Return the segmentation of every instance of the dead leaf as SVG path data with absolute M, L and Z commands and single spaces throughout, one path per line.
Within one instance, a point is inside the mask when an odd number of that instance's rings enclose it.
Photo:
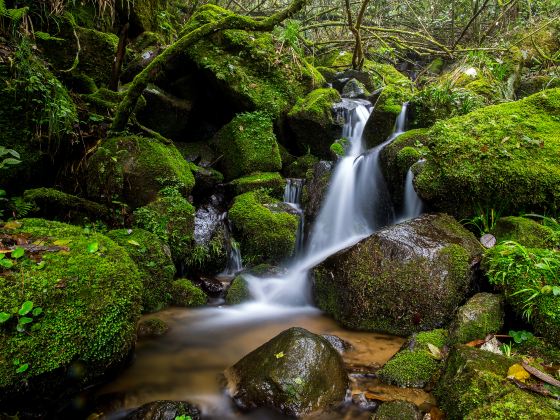
M 433 357 L 438 360 L 442 360 L 443 356 L 439 348 L 434 345 L 430 343 L 427 343 L 428 347 Z
M 515 379 L 524 382 L 528 379 L 530 378 L 530 374 L 519 364 L 514 364 L 508 369 L 507 378 L 510 379 Z
M 22 225 L 22 223 L 16 220 L 14 220 L 6 223 L 5 223 L 3 228 L 8 230 L 12 230 L 19 229 Z
M 483 339 L 478 339 L 476 340 L 471 341 L 465 344 L 468 346 L 471 347 L 478 347 L 482 345 L 487 341 Z

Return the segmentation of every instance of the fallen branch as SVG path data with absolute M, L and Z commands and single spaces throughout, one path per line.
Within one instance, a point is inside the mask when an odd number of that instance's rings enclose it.
M 535 368 L 527 363 L 523 361 L 522 364 L 523 368 L 528 372 L 539 379 L 551 385 L 556 387 L 560 387 L 560 381 L 549 375 Z

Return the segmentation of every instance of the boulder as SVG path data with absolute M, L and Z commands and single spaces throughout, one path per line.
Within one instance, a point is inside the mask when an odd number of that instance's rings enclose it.
M 280 170 L 282 166 L 278 145 L 273 130 L 272 120 L 265 114 L 261 112 L 240 114 L 222 128 L 216 135 L 213 140 L 222 157 L 219 163 L 220 169 L 228 180 L 233 179 L 256 172 L 274 172 Z
M 481 254 L 481 247 L 476 238 L 451 217 L 443 214 L 425 214 L 415 219 L 380 230 L 357 244 L 330 257 L 314 269 L 314 294 L 317 305 L 346 327 L 370 331 L 380 331 L 397 335 L 408 335 L 414 332 L 441 327 L 449 322 L 460 304 L 465 300 L 472 285 L 474 265 Z
M 288 415 L 301 416 L 315 411 L 328 409 L 341 403 L 344 399 L 348 385 L 348 379 L 341 356 L 323 337 L 313 334 L 302 328 L 293 327 L 281 333 L 246 356 L 234 365 L 226 370 L 227 388 L 229 394 L 240 407 L 245 408 L 270 407 Z
M 500 331 L 503 325 L 504 319 L 504 299 L 502 295 L 487 293 L 478 293 L 468 300 L 467 303 L 459 308 L 456 315 L 450 330 L 450 341 L 457 343 L 466 343 L 478 339 L 484 339 L 489 333 L 496 333 Z
M 228 213 L 230 219 L 233 224 L 234 236 L 240 239 L 241 254 L 244 260 L 256 264 L 265 262 L 270 263 L 277 263 L 293 254 L 296 243 L 296 237 L 299 221 L 297 215 L 293 214 L 293 208 L 271 197 L 261 190 L 246 193 L 236 197 L 233 204 Z
M 247 192 L 265 188 L 269 191 L 269 195 L 277 199 L 282 199 L 283 197 L 286 181 L 278 172 L 268 172 L 264 173 L 260 172 L 254 174 L 235 179 L 229 183 L 233 190 L 234 195 L 240 195 Z
M 346 98 L 354 99 L 359 98 L 364 99 L 369 96 L 366 88 L 363 83 L 353 78 L 345 84 L 342 90 L 342 96 Z
M 125 420 L 171 420 L 182 419 L 201 420 L 201 412 L 197 407 L 187 402 L 181 401 L 170 401 L 162 400 L 148 403 L 143 405 L 137 409 L 126 415 Z
M 198 287 L 191 281 L 187 279 L 178 279 L 172 283 L 171 291 L 172 303 L 177 306 L 186 307 L 194 307 L 206 305 L 208 298 L 204 291 Z
M 530 219 L 523 217 L 509 216 L 500 218 L 496 223 L 491 232 L 496 238 L 498 242 L 505 241 L 514 241 L 524 246 L 532 248 L 552 248 L 560 244 L 560 234 L 549 227 Z
M 334 164 L 329 161 L 320 161 L 313 165 L 311 169 L 307 171 L 305 184 L 303 189 L 302 198 L 302 202 L 306 218 L 306 223 L 309 227 L 318 214 L 328 190 Z
M 137 328 L 137 335 L 138 339 L 151 338 L 162 336 L 168 332 L 169 328 L 168 324 L 162 320 L 157 318 L 151 318 L 146 320 L 140 321 Z
M 176 270 L 171 257 L 171 252 L 169 246 L 160 240 L 157 235 L 142 229 L 134 228 L 136 229 L 122 229 L 109 231 L 107 235 L 126 250 L 129 255 L 136 263 L 142 276 L 143 286 L 142 298 L 143 312 L 154 312 L 162 309 L 169 303 L 169 294 L 171 286 Z
M 41 219 L 25 219 L 4 225 L 2 233 L 4 247 L 15 247 L 34 244 L 18 259 L 11 253 L 12 269 L 4 266 L 0 280 L 0 312 L 3 316 L 0 326 L 0 405 L 8 402 L 27 407 L 52 402 L 51 398 L 60 398 L 68 393 L 96 383 L 104 373 L 123 365 L 134 345 L 136 322 L 140 314 L 142 286 L 140 274 L 135 264 L 124 249 L 106 236 L 98 233 L 85 234 L 83 228 Z
M 287 123 L 294 137 L 294 148 L 300 153 L 310 152 L 314 155 L 324 158 L 329 158 L 329 148 L 332 143 L 341 136 L 344 120 L 341 115 L 335 112 L 334 106 L 341 101 L 340 95 L 334 88 L 322 88 L 313 91 L 303 98 L 299 99 L 287 115 Z
M 242 303 L 251 300 L 251 295 L 248 284 L 244 277 L 241 275 L 237 275 L 233 280 L 227 290 L 225 298 L 226 303 L 230 305 L 234 305 Z
M 195 183 L 194 177 L 188 164 L 172 144 L 165 144 L 156 139 L 137 136 L 107 138 L 103 141 L 88 161 L 87 174 L 87 191 L 89 196 L 98 200 L 110 203 L 115 200 L 123 201 L 133 209 L 147 204 L 154 200 L 162 188 L 169 186 L 175 187 L 183 194 L 189 194 Z

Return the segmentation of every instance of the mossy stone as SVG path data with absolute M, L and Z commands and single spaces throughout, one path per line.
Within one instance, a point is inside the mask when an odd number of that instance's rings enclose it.
M 550 228 L 530 219 L 523 217 L 510 216 L 499 218 L 491 232 L 496 238 L 498 242 L 505 241 L 514 241 L 526 247 L 535 248 L 551 248 L 557 245 L 560 241 L 559 234 Z
M 205 305 L 209 299 L 202 289 L 197 286 L 191 281 L 187 279 L 177 279 L 172 284 L 171 291 L 173 304 L 182 307 L 196 307 Z
M 140 313 L 142 286 L 140 275 L 136 265 L 124 249 L 107 237 L 98 233 L 85 234 L 83 228 L 41 219 L 23 219 L 18 230 L 3 230 L 4 235 L 21 235 L 31 242 L 39 241 L 52 250 L 32 254 L 46 264 L 39 270 L 35 259 L 21 258 L 13 270 L 4 270 L 0 277 L 0 311 L 11 313 L 12 308 L 19 308 L 25 300 L 32 301 L 35 308 L 42 307 L 42 314 L 33 316 L 34 321 L 26 328 L 30 333 L 16 332 L 15 317 L 0 327 L 0 400 L 5 401 L 20 392 L 25 394 L 27 403 L 34 398 L 60 397 L 71 380 L 73 387 L 83 387 L 98 379 L 103 373 L 124 363 L 134 344 L 136 323 Z M 17 373 L 14 359 L 29 365 L 25 373 Z M 70 378 L 68 371 L 72 371 L 76 374 Z
M 260 173 L 256 173 L 236 179 L 230 182 L 235 195 L 240 195 L 247 192 L 262 189 L 266 189 L 271 197 L 282 199 L 286 182 L 278 172 L 268 172 Z
M 417 408 L 414 404 L 407 401 L 397 400 L 386 402 L 379 407 L 372 417 L 372 420 L 419 420 L 420 414 Z
M 143 288 L 142 298 L 143 312 L 154 312 L 163 309 L 169 301 L 170 297 L 170 289 L 176 270 L 171 257 L 171 253 L 168 245 L 160 240 L 155 234 L 142 229 L 134 228 L 136 229 L 127 229 L 113 230 L 107 233 L 108 236 L 125 249 L 130 256 L 136 263 L 142 276 Z
M 451 328 L 451 341 L 454 343 L 466 343 L 478 339 L 484 339 L 489 333 L 496 333 L 500 331 L 503 325 L 504 319 L 504 299 L 502 295 L 487 293 L 478 293 L 469 299 L 466 303 L 458 309 L 455 319 Z
M 139 339 L 148 338 L 158 337 L 163 335 L 167 333 L 169 329 L 168 324 L 164 321 L 158 318 L 150 318 L 150 319 L 139 321 L 137 329 L 137 336 Z
M 256 172 L 274 172 L 280 170 L 282 166 L 278 145 L 274 134 L 272 120 L 263 112 L 252 112 L 238 115 L 218 132 L 213 140 L 223 157 L 220 162 L 220 168 L 228 180 L 233 179 Z
M 176 401 L 160 400 L 147 403 L 136 409 L 124 417 L 124 420 L 163 420 L 180 419 L 201 420 L 201 413 L 199 408 L 190 403 L 183 401 Z
M 408 335 L 414 332 L 438 328 L 448 323 L 459 306 L 467 297 L 471 287 L 473 273 L 472 263 L 481 253 L 481 247 L 476 238 L 450 216 L 441 214 L 427 214 L 410 221 L 382 229 L 353 246 L 330 257 L 314 269 L 314 297 L 318 307 L 330 314 L 345 327 L 369 331 L 379 331 L 397 335 Z
M 230 305 L 234 305 L 242 303 L 247 301 L 251 299 L 251 295 L 249 289 L 248 284 L 243 275 L 237 275 L 231 283 L 227 291 L 225 298 L 226 303 Z
M 87 176 L 87 191 L 89 196 L 109 203 L 115 200 L 125 202 L 134 209 L 147 204 L 154 200 L 162 188 L 172 185 L 177 187 L 182 194 L 188 194 L 193 188 L 195 181 L 189 165 L 172 144 L 164 144 L 157 139 L 137 136 L 107 138 L 103 141 L 88 161 Z
M 306 178 L 308 170 L 312 169 L 315 164 L 319 162 L 319 159 L 315 156 L 311 154 L 307 154 L 302 156 L 301 156 L 296 159 L 286 167 L 284 168 L 284 172 L 287 177 L 294 178 L 302 179 Z
M 235 236 L 240 239 L 241 254 L 245 262 L 256 264 L 264 262 L 276 263 L 291 256 L 295 248 L 296 236 L 298 225 L 298 217 L 290 212 L 291 208 L 287 205 L 271 197 L 262 191 L 252 191 L 236 197 L 233 204 L 228 213 L 233 224 Z

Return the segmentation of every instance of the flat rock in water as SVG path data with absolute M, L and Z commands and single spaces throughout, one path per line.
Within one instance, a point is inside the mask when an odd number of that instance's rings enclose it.
M 183 416 L 192 420 L 198 420 L 201 418 L 199 409 L 195 406 L 187 402 L 181 401 L 170 401 L 162 400 L 148 403 L 135 410 L 124 418 L 127 420 L 174 420 L 178 417 Z

